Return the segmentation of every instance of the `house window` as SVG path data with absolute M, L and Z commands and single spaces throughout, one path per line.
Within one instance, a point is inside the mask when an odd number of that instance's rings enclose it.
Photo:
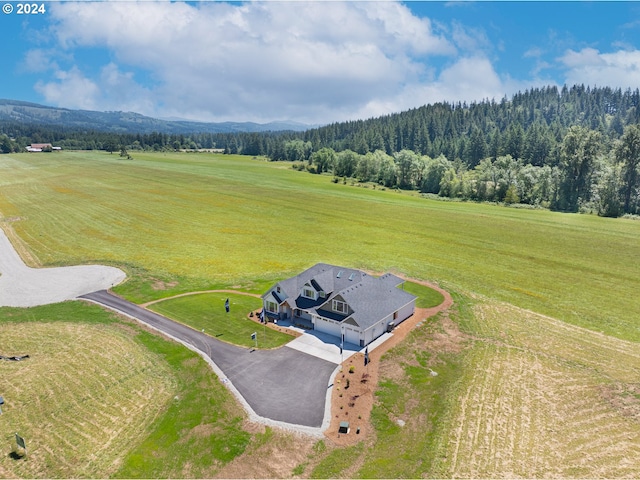
M 346 303 L 338 300 L 333 300 L 332 304 L 333 310 L 340 313 L 347 314 L 348 312 L 348 308 Z
M 308 287 L 304 287 L 303 290 L 303 296 L 307 298 L 314 299 L 315 299 L 314 292 L 314 291 L 312 288 Z
M 265 303 L 266 310 L 269 312 L 273 313 L 277 313 L 278 309 L 278 305 L 274 302 L 270 301 L 267 300 Z
M 319 294 L 320 298 L 324 298 L 326 297 L 326 293 L 324 291 L 320 291 Z
M 301 310 L 299 309 L 295 309 L 294 312 L 295 316 L 299 316 L 297 317 L 301 316 Z

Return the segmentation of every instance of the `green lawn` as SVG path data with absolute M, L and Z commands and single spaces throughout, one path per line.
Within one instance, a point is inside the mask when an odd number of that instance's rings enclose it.
M 402 287 L 402 289 L 418 297 L 416 300 L 416 308 L 431 308 L 440 305 L 444 300 L 444 296 L 439 292 L 423 285 L 418 284 L 414 282 L 405 282 Z
M 294 337 L 287 334 L 264 327 L 246 317 L 249 312 L 261 308 L 261 299 L 245 295 L 225 293 L 220 292 L 192 295 L 165 300 L 150 306 L 151 309 L 168 317 L 190 326 L 228 343 L 249 347 L 253 347 L 255 343 L 251 336 L 252 332 L 257 332 L 258 347 L 267 349 L 279 347 L 291 341 Z M 224 306 L 227 297 L 230 302 L 230 312 L 226 313 Z
M 622 338 L 640 340 L 640 303 L 636 301 L 640 278 L 637 261 L 640 256 L 640 222 L 536 210 L 524 210 L 479 204 L 434 201 L 407 194 L 332 183 L 329 178 L 291 170 L 288 164 L 263 162 L 244 157 L 202 154 L 134 153 L 130 161 L 102 152 L 65 152 L 49 155 L 0 155 L 0 211 L 44 265 L 98 262 L 124 266 L 132 278 L 117 291 L 138 303 L 183 292 L 233 286 L 260 292 L 275 280 L 292 275 L 320 261 L 376 271 L 397 271 L 415 278 L 435 280 L 446 286 L 489 296 Z

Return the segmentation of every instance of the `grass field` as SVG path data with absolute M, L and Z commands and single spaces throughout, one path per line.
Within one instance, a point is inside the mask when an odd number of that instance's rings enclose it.
M 443 295 L 438 291 L 416 283 L 408 281 L 402 285 L 402 289 L 418 297 L 416 300 L 416 308 L 431 308 L 440 305 L 444 300 Z
M 244 157 L 176 154 L 135 154 L 132 161 L 102 152 L 70 152 L 53 155 L 5 155 L 0 158 L 0 213 L 43 265 L 100 262 L 123 266 L 133 278 L 118 290 L 135 301 L 142 302 L 186 291 L 204 290 L 234 284 L 261 293 L 273 280 L 292 275 L 320 260 L 375 271 L 397 270 L 415 278 L 433 279 L 456 288 L 476 292 L 619 337 L 640 340 L 636 319 L 640 316 L 640 304 L 634 300 L 640 285 L 636 259 L 640 257 L 640 222 L 464 203 L 437 202 L 403 194 L 331 183 L 327 177 L 293 171 L 284 164 L 261 162 Z
M 255 342 L 250 338 L 253 332 L 258 332 L 258 348 L 267 349 L 279 347 L 293 340 L 294 336 L 270 329 L 264 329 L 257 323 L 247 318 L 249 312 L 260 308 L 262 304 L 260 298 L 230 293 L 217 292 L 185 296 L 154 303 L 150 308 L 155 311 L 194 328 L 200 330 L 225 342 L 248 347 L 254 346 Z M 224 303 L 228 297 L 230 302 L 230 313 L 225 313 Z
M 276 280 L 292 275 L 320 261 L 381 272 L 391 270 L 413 278 L 434 280 L 456 293 L 456 311 L 425 323 L 383 358 L 372 419 L 375 434 L 346 449 L 294 438 L 283 432 L 243 430 L 240 407 L 194 354 L 148 334 L 136 343 L 163 357 L 172 388 L 183 389 L 176 406 L 170 402 L 146 428 L 119 468 L 107 467 L 99 476 L 144 477 L 222 476 L 277 477 L 615 477 L 640 475 L 640 390 L 638 386 L 640 326 L 640 270 L 640 221 L 430 200 L 409 194 L 331 183 L 329 178 L 293 171 L 287 166 L 231 156 L 136 153 L 131 161 L 103 153 L 68 152 L 49 155 L 0 155 L 0 223 L 23 241 L 22 248 L 36 264 L 104 263 L 123 267 L 132 278 L 117 289 L 122 295 L 141 303 L 190 291 L 229 288 L 261 293 Z M 206 296 L 179 304 L 177 299 L 159 303 L 192 316 L 209 308 Z M 65 458 L 43 468 L 41 476 L 66 476 Z M 5 470 L 7 476 L 40 476 L 34 471 Z M 0 468 L 18 468 L 16 461 L 0 457 Z M 92 331 L 81 314 L 70 314 L 73 321 Z M 187 397 L 188 384 L 202 387 Z M 221 431 L 228 440 L 213 444 Z M 94 466 L 68 475 L 80 476 Z
M 29 354 L 31 358 L 18 362 L 0 361 L 0 392 L 5 400 L 0 421 L 0 478 L 167 478 L 212 476 L 251 444 L 252 436 L 242 428 L 246 416 L 206 363 L 195 354 L 179 345 L 168 342 L 94 305 L 68 302 L 62 304 L 26 309 L 0 308 L 0 353 L 7 355 Z M 28 455 L 22 458 L 11 456 L 16 450 L 14 432 L 19 432 L 27 441 Z
M 636 478 L 640 471 L 640 390 L 637 382 L 640 360 L 637 344 L 612 338 L 485 298 L 471 299 L 457 295 L 455 309 L 447 316 L 440 316 L 415 329 L 405 341 L 385 355 L 380 366 L 381 377 L 372 416 L 376 435 L 349 447 L 331 448 L 304 463 L 303 477 L 324 478 Z

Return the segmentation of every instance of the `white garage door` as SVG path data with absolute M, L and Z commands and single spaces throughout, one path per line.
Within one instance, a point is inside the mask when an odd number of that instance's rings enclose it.
M 315 325 L 315 329 L 320 332 L 329 333 L 327 334 L 333 335 L 339 338 L 341 334 L 340 329 L 340 325 L 316 318 Z
M 352 344 L 359 345 L 360 339 L 360 335 L 359 331 L 353 330 L 349 327 L 345 327 L 345 341 Z

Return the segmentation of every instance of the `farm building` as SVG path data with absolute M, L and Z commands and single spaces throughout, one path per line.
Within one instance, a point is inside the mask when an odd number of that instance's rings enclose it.
M 364 347 L 395 325 L 410 317 L 414 313 L 416 297 L 400 288 L 405 280 L 389 273 L 376 278 L 361 271 L 327 264 L 319 263 L 296 276 L 276 283 L 262 297 L 264 310 L 271 319 L 284 320 L 339 337 L 343 335 L 346 342 Z
M 34 144 L 32 143 L 31 145 L 26 147 L 27 152 L 39 152 L 48 151 L 61 150 L 61 147 L 55 147 L 51 145 L 53 144 L 47 143 L 42 143 Z

